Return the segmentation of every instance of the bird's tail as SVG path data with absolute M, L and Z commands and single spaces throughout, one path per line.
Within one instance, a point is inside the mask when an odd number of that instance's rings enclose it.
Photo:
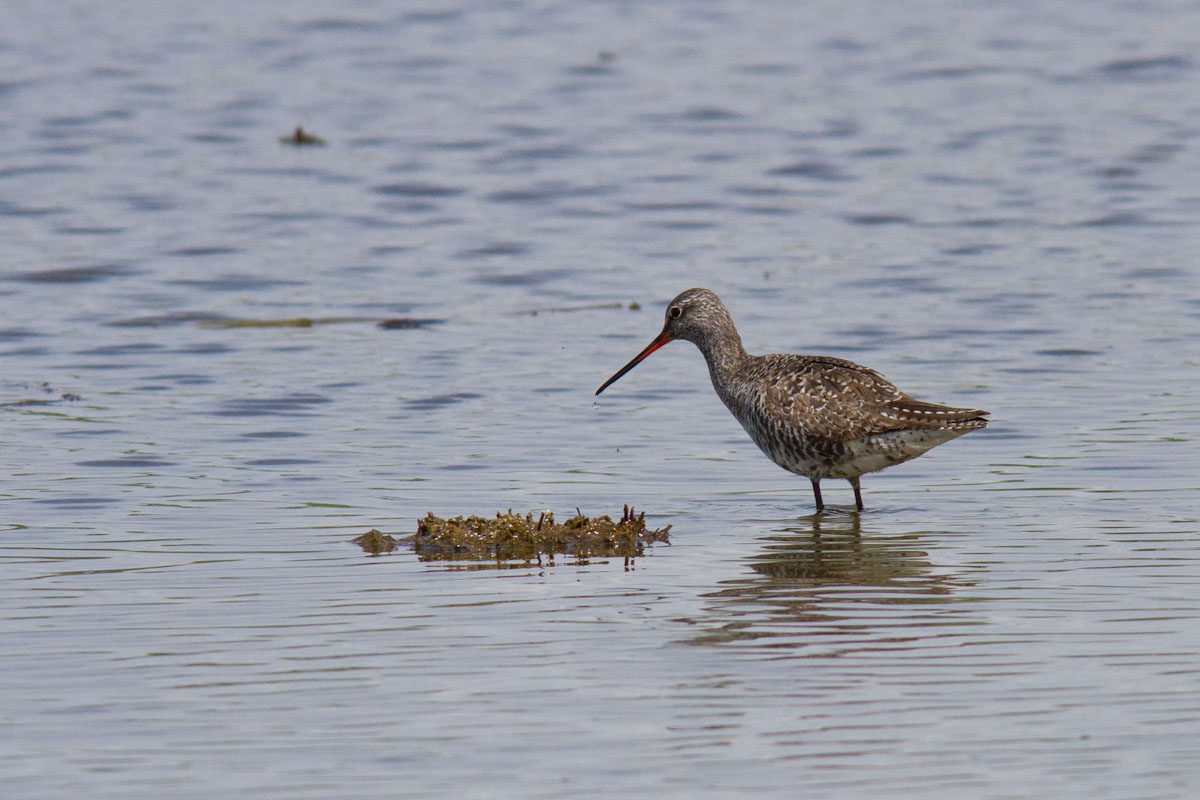
M 977 409 L 952 407 L 920 401 L 907 397 L 888 402 L 887 406 L 889 412 L 909 427 L 921 429 L 931 429 L 942 428 L 971 430 L 986 427 L 988 423 L 986 417 L 990 412 Z

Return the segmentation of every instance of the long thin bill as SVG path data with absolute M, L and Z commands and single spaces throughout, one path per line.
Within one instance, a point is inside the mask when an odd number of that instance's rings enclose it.
M 649 355 L 664 345 L 672 339 L 665 329 L 644 349 L 628 363 L 606 381 L 596 390 L 595 394 L 598 395 L 602 392 L 610 385 L 616 381 L 628 372 Z

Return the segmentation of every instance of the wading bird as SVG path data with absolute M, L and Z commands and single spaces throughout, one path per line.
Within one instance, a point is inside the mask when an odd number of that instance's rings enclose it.
M 779 354 L 755 356 L 746 353 L 728 310 L 713 291 L 695 287 L 678 295 L 668 304 L 663 330 L 648 346 L 598 388 L 597 395 L 666 343 L 679 338 L 695 343 L 705 357 L 715 391 L 762 451 L 780 467 L 810 479 L 818 512 L 824 508 L 820 486 L 821 478 L 847 479 L 853 488 L 857 510 L 863 510 L 859 477 L 914 458 L 936 446 L 987 425 L 987 411 L 927 403 L 910 397 L 874 370 L 844 359 L 813 355 Z

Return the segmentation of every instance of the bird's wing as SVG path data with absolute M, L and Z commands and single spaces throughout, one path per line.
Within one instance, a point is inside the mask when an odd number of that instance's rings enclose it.
M 959 409 L 915 400 L 900 390 L 876 371 L 848 360 L 821 356 L 765 356 L 759 377 L 761 412 L 781 424 L 802 430 L 805 435 L 841 442 L 895 430 L 940 428 L 977 421 L 986 413 L 975 409 Z

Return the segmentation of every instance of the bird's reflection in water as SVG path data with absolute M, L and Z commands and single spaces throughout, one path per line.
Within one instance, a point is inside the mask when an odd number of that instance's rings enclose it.
M 927 637 L 913 628 L 962 623 L 958 608 L 953 606 L 953 590 L 970 584 L 949 570 L 937 568 L 922 547 L 920 534 L 873 534 L 863 530 L 860 515 L 854 514 L 841 518 L 818 515 L 784 527 L 761 539 L 763 549 L 745 559 L 753 574 L 723 582 L 720 589 L 704 596 L 710 601 L 707 615 L 694 621 L 706 630 L 691 641 L 699 645 L 755 641 L 759 644 L 784 647 L 825 645 L 837 648 L 887 640 L 895 645 L 906 637 Z

